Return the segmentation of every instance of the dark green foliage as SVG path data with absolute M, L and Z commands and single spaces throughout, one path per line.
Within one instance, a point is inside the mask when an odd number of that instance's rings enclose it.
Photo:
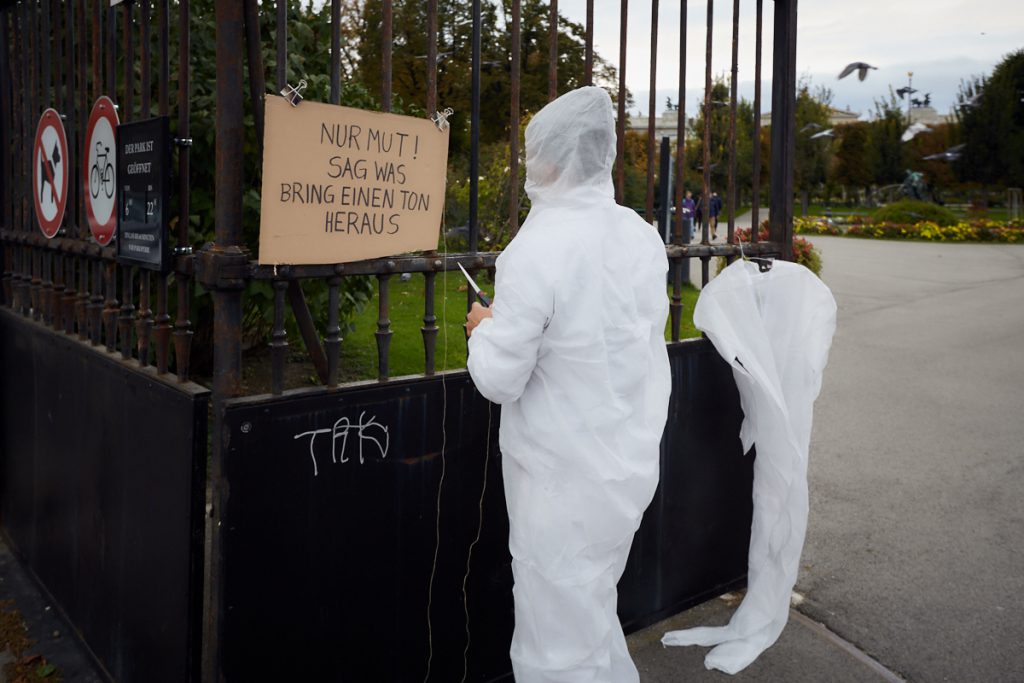
M 874 211 L 871 217 L 873 223 L 913 224 L 923 221 L 929 221 L 942 226 L 955 225 L 958 221 L 955 214 L 942 206 L 929 202 L 914 200 L 903 200 L 889 204 Z
M 837 134 L 835 161 L 833 169 L 834 180 L 839 184 L 862 188 L 869 186 L 874 180 L 874 176 L 871 161 L 871 152 L 870 145 L 871 135 L 870 124 L 861 122 L 855 122 L 838 127 Z
M 1005 57 L 988 78 L 975 78 L 961 84 L 956 111 L 960 126 L 961 142 L 966 143 L 961 159 L 954 166 L 961 181 L 1015 187 L 1024 186 L 1024 50 L 1019 50 Z M 976 96 L 974 104 L 967 103 Z
M 882 185 L 902 182 L 906 173 L 906 168 L 901 137 L 908 124 L 895 95 L 890 87 L 889 98 L 875 100 L 875 118 L 870 123 L 870 147 L 869 158 L 875 183 Z

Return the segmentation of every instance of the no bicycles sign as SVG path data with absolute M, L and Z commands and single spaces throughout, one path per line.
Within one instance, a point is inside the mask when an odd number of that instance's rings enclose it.
M 83 168 L 82 187 L 86 189 L 85 194 L 86 215 L 91 232 L 99 245 L 107 245 L 113 237 L 117 221 L 115 209 L 117 204 L 116 171 L 116 132 L 119 121 L 113 102 L 105 95 L 96 100 L 87 125 L 86 138 L 86 151 Z

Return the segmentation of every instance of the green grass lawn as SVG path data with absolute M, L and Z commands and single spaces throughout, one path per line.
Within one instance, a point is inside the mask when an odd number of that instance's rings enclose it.
M 425 366 L 424 344 L 421 330 L 424 311 L 424 277 L 415 273 L 410 281 L 402 282 L 397 276 L 390 278 L 390 317 L 392 334 L 390 345 L 389 368 L 391 377 L 423 373 Z M 466 341 L 464 329 L 467 296 L 465 281 L 457 271 L 437 274 L 435 292 L 435 314 L 439 328 L 436 344 L 436 371 L 465 368 L 466 358 Z M 378 313 L 376 295 L 370 303 L 354 320 L 355 330 L 349 333 L 342 343 L 341 362 L 342 374 L 346 381 L 377 378 L 376 330 Z M 700 336 L 692 322 L 692 311 L 699 292 L 687 284 L 682 291 L 683 308 L 680 335 L 682 339 Z M 493 284 L 477 278 L 484 291 L 493 292 Z M 666 340 L 670 338 L 670 329 L 666 326 Z M 667 291 L 671 297 L 671 286 Z

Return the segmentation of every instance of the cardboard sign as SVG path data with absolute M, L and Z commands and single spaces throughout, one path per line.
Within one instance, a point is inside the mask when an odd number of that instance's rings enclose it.
M 436 248 L 443 209 L 449 134 L 429 120 L 304 101 L 295 108 L 281 97 L 266 96 L 259 260 L 260 264 L 319 264 L 348 262 Z

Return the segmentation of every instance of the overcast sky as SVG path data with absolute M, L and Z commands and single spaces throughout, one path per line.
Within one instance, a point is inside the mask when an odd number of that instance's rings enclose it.
M 907 83 L 907 71 L 913 71 L 913 84 L 921 96 L 930 91 L 934 108 L 944 114 L 955 101 L 959 81 L 975 74 L 989 74 L 1004 55 L 1024 47 L 1024 1 L 1011 0 L 805 0 L 798 4 L 797 72 L 835 91 L 833 105 L 866 114 L 873 109 L 873 100 Z M 651 1 L 629 1 L 626 80 L 636 102 L 631 113 L 648 111 Z M 660 0 L 657 78 L 657 113 L 664 109 L 666 96 L 678 99 L 680 0 Z M 687 112 L 691 113 L 703 90 L 707 3 L 699 0 L 687 4 Z M 755 0 L 741 0 L 738 79 L 740 95 L 753 100 Z M 613 0 L 595 0 L 595 49 L 603 58 L 618 64 L 620 3 Z M 727 74 L 731 64 L 732 2 L 714 2 L 713 74 Z M 770 90 L 773 0 L 763 0 L 764 26 L 762 109 L 770 110 Z M 850 61 L 864 61 L 878 67 L 863 83 L 851 75 L 839 82 L 835 77 Z M 585 24 L 586 0 L 559 0 L 559 11 L 568 18 Z

